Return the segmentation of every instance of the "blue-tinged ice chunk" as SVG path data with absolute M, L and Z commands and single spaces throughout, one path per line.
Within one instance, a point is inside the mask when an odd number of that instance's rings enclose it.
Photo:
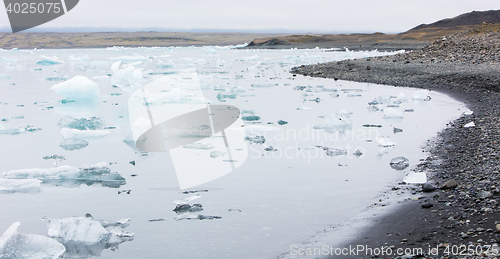
M 0 80 L 12 79 L 11 78 L 13 77 L 11 75 L 0 73 Z
M 57 258 L 65 252 L 65 247 L 60 243 L 50 238 L 41 235 L 27 234 L 27 235 L 18 233 L 17 229 L 21 223 L 15 222 L 6 230 L 0 238 L 0 258 L 5 259 L 53 259 Z
M 61 64 L 65 63 L 65 62 L 61 60 L 56 57 L 50 57 L 42 55 L 41 54 L 42 60 L 37 62 L 36 64 L 41 65 L 52 65 Z
M 0 178 L 0 193 L 10 193 L 21 192 L 25 193 L 32 192 L 39 192 L 40 190 L 40 183 L 43 181 L 36 179 L 6 179 Z
M 94 101 L 98 98 L 100 93 L 98 84 L 84 76 L 75 76 L 73 78 L 61 83 L 54 85 L 51 89 L 55 91 L 59 95 L 66 99 L 74 100 L 78 102 L 79 101 Z
M 48 236 L 58 241 L 63 244 L 66 250 L 62 258 L 86 258 L 92 256 L 100 256 L 102 251 L 106 249 L 116 250 L 121 243 L 133 240 L 134 233 L 124 231 L 124 228 L 128 226 L 129 219 L 125 219 L 117 221 L 113 221 L 95 220 L 89 213 L 84 217 L 72 217 L 60 219 L 52 219 L 44 218 L 43 220 L 47 222 L 48 230 Z
M 42 183 L 55 185 L 57 186 L 62 185 L 71 187 L 72 186 L 78 186 L 82 184 L 91 185 L 99 183 L 104 187 L 118 188 L 122 185 L 126 184 L 125 180 L 122 176 L 115 172 L 113 172 L 107 167 L 105 162 L 104 162 L 90 166 L 86 166 L 79 168 L 66 165 L 45 169 L 37 169 L 39 168 L 29 169 L 12 170 L 3 173 L 4 177 L 8 179 L 37 179 L 42 180 Z
M 73 117 L 69 116 L 65 116 L 58 122 L 58 126 L 62 128 L 69 128 L 81 130 L 95 130 L 104 128 L 105 124 L 105 121 L 101 118 L 95 117 L 85 118 L 81 118 L 77 119 Z
M 66 150 L 78 150 L 86 147 L 89 143 L 88 141 L 80 139 L 73 139 L 69 138 L 62 141 L 59 145 L 62 148 Z
M 113 131 L 108 129 L 100 130 L 82 130 L 67 128 L 62 128 L 61 131 L 61 135 L 66 139 L 81 139 L 96 138 L 100 138 L 105 136 L 111 133 Z

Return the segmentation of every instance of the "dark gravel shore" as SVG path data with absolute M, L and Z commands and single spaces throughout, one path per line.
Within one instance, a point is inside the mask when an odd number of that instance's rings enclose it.
M 353 245 L 367 245 L 371 247 L 402 248 L 423 248 L 424 258 L 475 258 L 481 251 L 486 252 L 489 245 L 497 244 L 500 240 L 500 195 L 500 110 L 499 106 L 500 94 L 500 27 L 494 24 L 484 24 L 476 29 L 446 37 L 431 44 L 422 49 L 391 56 L 334 62 L 293 68 L 291 72 L 302 75 L 407 87 L 423 88 L 446 93 L 463 102 L 473 111 L 473 115 L 465 115 L 449 124 L 427 147 L 431 154 L 427 159 L 417 166 L 417 170 L 428 172 L 429 183 L 437 189 L 429 192 L 419 191 L 419 201 L 407 201 L 394 213 L 388 217 L 376 220 L 371 228 L 364 233 L 360 233 Z M 374 256 L 360 254 L 351 258 L 371 257 L 388 258 L 397 257 L 384 255 Z M 476 123 L 474 127 L 462 127 L 472 121 Z M 496 251 L 490 248 L 489 253 L 500 255 L 500 251 Z M 438 253 L 428 249 L 439 247 Z M 398 191 L 398 186 L 392 191 Z

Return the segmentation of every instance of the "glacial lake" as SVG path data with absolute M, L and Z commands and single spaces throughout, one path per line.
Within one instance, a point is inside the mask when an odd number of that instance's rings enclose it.
M 415 89 L 296 76 L 287 72 L 294 66 L 347 59 L 388 55 L 394 53 L 320 49 L 254 50 L 217 47 L 129 48 L 116 47 L 105 49 L 5 50 L 0 51 L 0 137 L 1 177 L 19 180 L 30 178 L 41 179 L 41 183 L 33 181 L 26 186 L 0 180 L 0 233 L 16 222 L 20 222 L 19 233 L 48 236 L 47 224 L 41 218 L 62 219 L 90 214 L 93 218 L 112 221 L 131 219 L 124 231 L 133 233 L 133 238 L 108 248 L 95 248 L 90 240 L 66 254 L 67 258 L 85 258 L 92 255 L 111 258 L 275 258 L 290 251 L 290 246 L 301 244 L 330 226 L 341 225 L 367 207 L 392 186 L 404 180 L 417 183 L 425 180 L 425 173 L 415 174 L 411 169 L 429 154 L 421 150 L 449 122 L 468 112 L 465 105 L 443 94 Z M 181 190 L 176 164 L 179 158 L 168 152 L 143 152 L 134 147 L 131 97 L 153 83 L 171 80 L 195 80 L 207 103 L 211 105 L 230 105 L 240 110 L 238 139 L 245 153 L 236 167 L 208 182 Z M 182 156 L 182 163 L 213 170 L 205 161 L 225 160 L 226 152 L 210 145 L 205 138 L 203 144 L 179 147 L 180 151 L 190 150 L 191 154 Z M 67 169 L 87 173 L 93 170 L 103 170 L 119 181 L 106 182 L 99 178 L 62 178 L 56 173 Z M 179 213 L 173 211 L 183 200 L 190 205 L 201 204 L 203 210 Z M 186 98 L 182 85 L 176 85 L 164 98 Z M 95 129 L 76 129 L 72 123 L 95 122 Z M 89 91 L 89 98 L 72 100 L 73 89 L 79 94 Z M 79 87 L 82 82 L 99 87 L 98 91 Z M 56 93 L 54 84 L 67 89 Z M 399 156 L 407 159 L 391 165 Z M 40 175 L 54 173 L 49 178 Z

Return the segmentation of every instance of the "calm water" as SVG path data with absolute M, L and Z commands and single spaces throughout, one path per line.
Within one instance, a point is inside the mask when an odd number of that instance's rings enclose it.
M 391 53 L 308 50 L 241 50 L 213 47 L 189 47 L 185 48 L 122 48 L 75 50 L 16 50 L 0 52 L 0 90 L 0 118 L 3 129 L 15 129 L 29 125 L 42 130 L 17 134 L 0 134 L 0 172 L 22 169 L 54 167 L 54 160 L 43 160 L 44 156 L 63 155 L 67 158 L 58 164 L 78 167 L 104 162 L 111 163 L 108 167 L 125 178 L 126 184 L 116 188 L 78 183 L 58 185 L 42 183 L 38 192 L 0 193 L 0 233 L 17 221 L 21 222 L 19 233 L 47 235 L 47 226 L 42 217 L 57 219 L 92 214 L 96 219 L 117 220 L 130 217 L 131 221 L 126 230 L 135 234 L 134 240 L 122 243 L 116 251 L 102 250 L 102 258 L 182 258 L 274 258 L 289 251 L 290 244 L 299 244 L 328 226 L 341 224 L 370 204 L 391 185 L 402 180 L 425 154 L 420 148 L 450 121 L 458 117 L 466 110 L 464 105 L 444 95 L 435 92 L 421 93 L 414 89 L 295 76 L 287 72 L 292 66 L 353 58 L 386 55 Z M 161 77 L 169 77 L 186 68 L 195 69 L 204 95 L 213 104 L 229 104 L 261 118 L 255 122 L 245 122 L 244 135 L 250 137 L 265 136 L 265 144 L 247 142 L 248 156 L 245 162 L 229 174 L 189 190 L 208 190 L 192 203 L 201 203 L 204 210 L 196 214 L 222 217 L 214 220 L 176 220 L 174 201 L 195 195 L 181 192 L 169 153 L 140 153 L 122 141 L 132 133 L 129 119 L 128 100 L 134 91 Z M 80 118 L 103 117 L 110 134 L 94 138 L 83 137 L 89 145 L 79 150 L 65 150 L 59 146 L 64 139 L 58 123 L 65 116 Z M 97 101 L 66 103 L 50 87 L 79 75 L 86 77 L 98 84 L 100 93 Z M 117 82 L 117 73 L 110 68 L 115 61 L 122 61 L 120 70 L 131 64 L 136 74 L 126 74 Z M 408 158 L 410 166 L 403 170 L 394 170 L 389 164 L 392 159 L 400 156 Z M 65 61 L 61 64 L 42 64 L 55 61 L 41 55 Z M 184 158 L 195 163 L 202 160 L 194 156 Z M 277 123 L 281 120 L 289 122 L 283 126 Z M 122 190 L 131 190 L 130 194 L 117 192 Z M 363 154 L 358 157 L 353 154 L 358 150 Z M 394 134 L 394 127 L 403 130 Z M 363 127 L 367 124 L 382 127 Z M 165 219 L 150 223 L 151 219 Z

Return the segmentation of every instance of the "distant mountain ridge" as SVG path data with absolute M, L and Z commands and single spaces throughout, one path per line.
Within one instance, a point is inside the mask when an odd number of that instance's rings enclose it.
M 462 14 L 458 16 L 451 18 L 443 19 L 433 23 L 429 24 L 422 24 L 415 27 L 409 30 L 410 31 L 429 28 L 446 28 L 459 26 L 470 25 L 476 25 L 480 24 L 484 22 L 496 23 L 500 23 L 500 10 L 490 10 L 488 11 L 474 11 L 467 13 Z

